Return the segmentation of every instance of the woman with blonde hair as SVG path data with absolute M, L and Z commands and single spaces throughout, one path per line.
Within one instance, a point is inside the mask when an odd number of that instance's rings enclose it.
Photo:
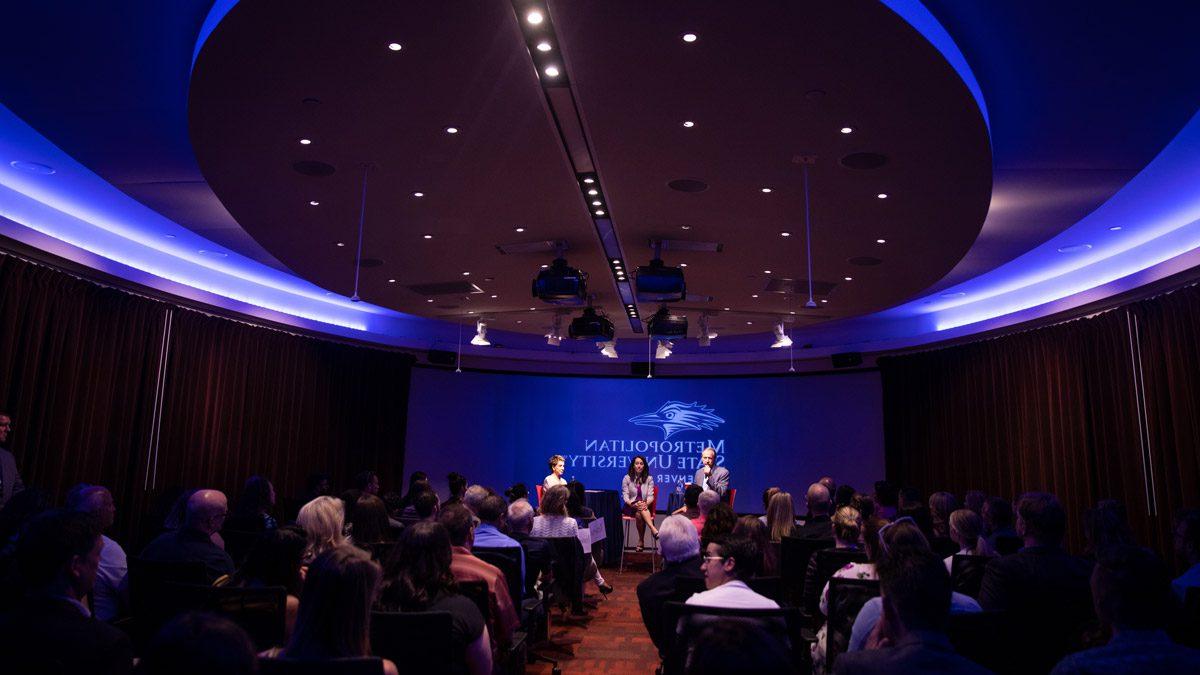
M 539 515 L 534 518 L 530 536 L 547 538 L 568 537 L 577 537 L 578 522 L 567 514 L 567 503 L 569 496 L 569 490 L 564 484 L 546 489 L 539 505 Z M 612 593 L 612 587 L 603 578 L 590 552 L 586 552 L 587 564 L 584 575 L 593 579 L 603 594 Z
M 946 557 L 944 561 L 948 572 L 951 572 L 954 555 L 992 556 L 996 555 L 987 541 L 982 535 L 983 522 L 981 517 L 975 512 L 969 509 L 964 508 L 953 511 L 949 518 L 949 537 L 961 548 L 956 554 Z
M 565 459 L 562 455 L 556 454 L 549 458 L 548 463 L 551 473 L 543 480 L 543 490 L 547 491 L 551 488 L 557 486 L 565 486 L 569 482 L 562 477 L 565 472 Z
M 308 546 L 305 555 L 305 561 L 310 562 L 328 550 L 339 548 L 349 543 L 349 538 L 344 534 L 345 514 L 344 503 L 338 497 L 322 496 L 314 499 L 301 508 L 297 518 L 297 524 L 303 528 L 307 536 Z
M 767 525 L 771 542 L 780 542 L 784 536 L 791 536 L 795 528 L 795 520 L 792 497 L 788 492 L 780 491 L 771 497 L 767 511 Z

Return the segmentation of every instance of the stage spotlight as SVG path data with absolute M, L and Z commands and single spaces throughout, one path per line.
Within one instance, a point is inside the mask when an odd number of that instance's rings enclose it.
M 487 325 L 485 321 L 479 319 L 476 326 L 476 335 L 471 340 L 471 345 L 484 346 L 489 346 L 492 344 L 486 339 Z
M 789 347 L 793 344 L 792 340 L 785 332 L 784 322 L 780 321 L 775 324 L 773 331 L 775 338 L 774 342 L 771 346 L 771 348 L 780 348 Z
M 671 342 L 664 340 L 658 340 L 657 347 L 655 353 L 655 359 L 665 359 L 671 356 L 673 347 Z
M 609 358 L 618 358 L 618 354 L 616 348 L 616 343 L 615 340 L 597 343 L 601 346 L 600 353 Z

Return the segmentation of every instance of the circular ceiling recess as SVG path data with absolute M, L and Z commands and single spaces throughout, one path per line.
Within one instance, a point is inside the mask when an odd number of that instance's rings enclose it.
M 707 190 L 709 186 L 705 182 L 695 179 L 689 179 L 685 178 L 670 181 L 666 184 L 673 190 L 686 193 L 699 193 Z
M 335 173 L 335 167 L 330 164 L 318 161 L 301 161 L 293 163 L 293 169 L 297 172 L 304 175 L 312 177 L 326 177 Z
M 883 260 L 879 258 L 870 256 L 856 256 L 848 259 L 848 262 L 853 265 L 860 266 L 876 266 L 882 264 Z
M 858 152 L 843 156 L 840 160 L 841 165 L 849 169 L 862 170 L 872 170 L 881 168 L 887 164 L 890 159 L 885 155 L 880 153 L 866 152 Z

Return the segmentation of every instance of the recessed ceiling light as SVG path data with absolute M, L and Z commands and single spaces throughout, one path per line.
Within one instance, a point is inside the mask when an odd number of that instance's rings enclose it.
M 589 189 L 587 192 L 588 195 L 594 196 L 599 194 L 597 190 L 593 189 Z
M 751 321 L 746 321 L 746 325 L 751 325 L 754 323 Z
M 596 215 L 601 216 L 605 215 L 605 211 L 603 210 L 596 210 L 595 213 Z
M 499 298 L 497 294 L 492 294 L 490 297 L 493 299 Z
M 318 201 L 313 200 L 308 203 L 312 206 L 318 206 L 320 202 Z
M 827 299 L 823 299 L 819 301 L 822 303 L 828 303 L 828 301 Z
M 559 67 L 551 65 L 545 68 L 544 73 L 549 77 L 557 77 L 560 73 Z
M 593 206 L 601 206 L 602 204 L 602 202 L 598 200 L 594 200 L 592 203 Z
M 396 281 L 396 279 L 392 278 L 393 279 L 388 279 L 388 283 L 395 283 Z
M 690 230 L 692 226 L 688 225 L 680 225 L 681 229 L 686 230 Z
M 851 281 L 854 279 L 852 278 L 853 277 L 848 276 L 844 277 L 845 282 L 846 281 Z
M 772 270 L 767 269 L 763 270 L 764 275 L 765 274 L 770 274 L 773 272 L 771 271 Z
M 457 127 L 453 126 L 447 126 L 444 131 L 448 134 L 456 134 L 460 131 Z
M 417 191 L 419 192 L 413 192 L 413 197 L 420 198 L 424 197 L 425 193 L 421 192 Z
M 582 181 L 586 184 L 592 184 L 594 183 L 594 179 L 589 177 Z
M 530 306 L 529 311 L 535 311 L 536 309 L 535 307 L 531 307 Z
M 885 199 L 889 196 L 885 193 L 881 193 L 877 194 L 877 199 Z
M 470 274 L 470 272 L 469 271 L 465 271 L 461 273 L 463 274 L 461 275 L 465 276 L 469 276 Z
M 336 246 L 340 247 L 344 247 L 345 246 L 344 242 L 336 242 Z
M 686 128 L 692 128 L 695 126 L 695 122 L 690 120 L 682 122 L 682 126 Z
M 1108 228 L 1110 232 L 1111 231 L 1118 231 L 1122 230 L 1122 226 L 1113 226 Z
M 524 227 L 517 227 L 513 229 L 515 230 L 514 231 L 518 233 L 522 233 L 526 231 Z
M 886 240 L 881 238 L 876 240 L 876 243 L 881 244 L 885 244 L 886 242 Z
M 544 19 L 543 14 L 539 11 L 535 10 L 529 12 L 526 16 L 527 22 L 532 25 L 538 25 L 542 23 Z
M 790 237 L 791 235 L 791 233 L 786 231 L 784 231 L 780 233 L 780 236 L 785 237 Z
M 435 301 L 431 298 L 429 299 L 427 299 L 427 303 L 431 303 Z
M 545 269 L 549 267 L 549 265 L 547 264 L 542 264 L 541 267 L 543 269 Z
M 691 33 L 686 33 L 682 35 L 682 40 L 687 43 L 694 43 L 698 38 L 697 34 Z
M 848 134 L 852 133 L 853 129 L 852 128 L 847 126 L 848 127 L 842 127 L 839 131 L 843 134 Z
M 305 138 L 301 138 L 300 140 L 299 138 L 299 143 L 303 145 L 309 145 L 312 143 L 311 139 Z
M 468 311 L 468 314 L 472 314 L 476 313 L 472 310 L 473 311 Z
M 790 311 L 789 314 L 794 315 L 797 313 L 794 311 Z
M 516 323 L 519 324 L 523 323 L 523 321 L 521 320 L 517 320 Z
M 615 264 L 619 264 L 621 260 L 617 259 L 612 259 L 612 263 Z
M 724 307 L 723 310 L 726 311 L 730 311 L 730 308 L 728 307 Z
M 756 294 L 752 294 L 751 298 L 757 298 L 760 297 Z
M 772 192 L 772 188 L 768 187 L 764 187 L 760 189 L 762 193 L 770 193 Z
M 544 52 L 548 52 L 552 50 L 552 45 L 547 41 L 543 41 L 538 43 L 536 47 L 538 51 Z
M 402 45 L 399 43 L 393 42 L 388 44 L 388 49 L 392 51 L 399 51 L 402 49 Z
M 424 239 L 428 240 L 433 238 L 433 235 L 431 234 L 424 234 L 423 237 Z
M 687 263 L 679 263 L 679 266 L 682 267 L 686 267 L 688 266 Z

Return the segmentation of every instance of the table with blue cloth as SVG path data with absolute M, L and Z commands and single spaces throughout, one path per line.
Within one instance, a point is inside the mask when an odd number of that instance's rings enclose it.
M 668 516 L 684 506 L 684 495 L 680 492 L 672 492 L 669 496 L 665 513 Z
M 620 558 L 623 541 L 621 498 L 619 492 L 614 490 L 589 490 L 585 490 L 585 505 L 593 511 L 596 517 L 605 519 L 605 540 L 593 547 L 595 553 L 598 547 L 602 552 L 603 560 L 597 560 L 598 564 L 609 563 L 614 563 Z

